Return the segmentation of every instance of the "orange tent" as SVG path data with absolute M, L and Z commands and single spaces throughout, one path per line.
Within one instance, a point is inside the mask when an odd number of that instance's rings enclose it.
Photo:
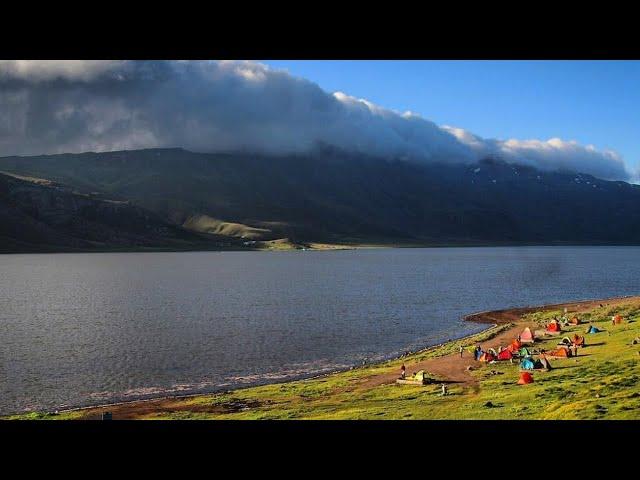
M 557 321 L 553 320 L 552 322 L 547 325 L 547 331 L 554 332 L 560 332 L 561 330 L 560 325 Z
M 534 336 L 529 327 L 526 327 L 520 335 L 520 339 L 522 343 L 533 343 L 534 341 Z
M 623 317 L 620 315 L 614 315 L 616 316 L 612 317 L 612 323 L 615 324 L 621 324 L 623 321 Z
M 546 355 L 556 357 L 561 357 L 568 358 L 572 356 L 570 349 L 565 347 L 561 347 L 557 349 L 550 352 L 546 352 Z
M 533 383 L 534 380 L 532 375 L 528 372 L 520 372 L 520 377 L 517 383 L 520 385 L 523 385 Z
M 577 346 L 584 346 L 585 342 L 584 337 L 579 335 L 575 334 L 573 338 L 573 344 Z
M 579 318 L 575 317 L 573 317 L 570 321 L 571 324 L 575 325 L 579 325 L 581 322 Z
M 513 353 L 518 352 L 522 346 L 522 343 L 520 342 L 516 339 L 514 339 L 514 340 L 507 348 L 507 350 L 511 351 Z

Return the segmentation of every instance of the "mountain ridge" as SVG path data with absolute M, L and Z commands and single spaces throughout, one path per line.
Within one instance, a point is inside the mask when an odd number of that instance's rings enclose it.
M 315 155 L 266 156 L 245 154 L 208 154 L 174 148 L 0 158 L 0 170 L 16 175 L 45 179 L 103 199 L 124 202 L 152 213 L 169 225 L 183 229 L 198 224 L 201 231 L 191 227 L 192 234 L 234 232 L 221 238 L 241 240 L 244 231 L 255 238 L 268 231 L 267 239 L 288 238 L 295 244 L 319 243 L 419 245 L 590 244 L 640 244 L 640 187 L 620 181 L 609 181 L 578 173 L 541 171 L 529 166 L 510 164 L 494 158 L 487 158 L 475 164 L 444 163 L 422 164 L 350 154 L 329 149 Z M 212 219 L 206 228 L 193 219 Z

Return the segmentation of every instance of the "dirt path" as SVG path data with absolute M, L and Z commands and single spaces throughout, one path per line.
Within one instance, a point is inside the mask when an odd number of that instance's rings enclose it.
M 407 376 L 413 375 L 416 371 L 423 370 L 446 379 L 448 382 L 461 384 L 465 387 L 477 388 L 477 381 L 466 368 L 470 366 L 476 368 L 475 361 L 472 354 L 464 350 L 462 357 L 457 353 L 429 359 L 414 363 L 406 362 Z M 518 324 L 511 328 L 484 342 L 479 343 L 483 350 L 493 348 L 497 350 L 499 346 L 506 346 L 511 343 L 526 326 L 533 326 L 519 321 L 518 316 Z M 382 374 L 370 377 L 357 386 L 364 389 L 373 388 L 382 385 L 395 383 L 400 372 L 394 372 Z

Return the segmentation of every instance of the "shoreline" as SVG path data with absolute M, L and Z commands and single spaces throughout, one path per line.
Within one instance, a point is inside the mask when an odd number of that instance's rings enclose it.
M 477 332 L 454 338 L 416 350 L 409 350 L 404 353 L 368 363 L 332 369 L 322 373 L 302 374 L 281 380 L 253 383 L 238 387 L 213 389 L 209 391 L 200 391 L 195 393 L 158 395 L 147 398 L 109 402 L 102 404 L 88 405 L 62 408 L 57 410 L 59 414 L 71 412 L 75 412 L 109 408 L 108 407 L 142 404 L 159 401 L 189 399 L 209 395 L 226 394 L 263 386 L 285 384 L 293 382 L 326 378 L 338 374 L 382 365 L 412 356 L 427 353 L 447 345 L 452 342 L 458 342 L 484 333 L 499 325 L 494 323 Z M 0 416 L 0 420 L 8 416 L 29 414 L 38 411 L 21 411 Z
M 638 243 L 497 243 L 480 242 L 476 243 L 355 243 L 340 243 L 302 242 L 308 244 L 314 244 L 314 247 L 258 248 L 252 248 L 236 245 L 226 247 L 194 248 L 148 247 L 141 247 L 74 249 L 54 249 L 0 250 L 0 255 L 33 255 L 56 254 L 122 253 L 169 253 L 224 252 L 286 252 L 299 251 L 322 252 L 362 250 L 393 249 L 423 249 L 432 248 L 436 249 L 459 248 L 554 248 L 562 247 L 573 248 L 619 247 L 630 248 L 640 247 Z
M 498 324 L 513 323 L 514 319 L 533 312 L 542 312 L 551 310 L 567 308 L 568 309 L 576 309 L 577 312 L 587 309 L 596 305 L 629 300 L 640 297 L 639 295 L 628 295 L 626 296 L 619 296 L 601 299 L 592 299 L 552 304 L 545 304 L 537 306 L 515 307 L 504 309 L 484 311 L 472 313 L 463 316 L 463 321 L 470 321 L 478 323 L 491 323 Z
M 284 380 L 271 381 L 230 388 L 223 388 L 184 394 L 173 394 L 153 396 L 148 398 L 110 402 L 102 404 L 79 406 L 59 409 L 57 414 L 52 414 L 49 410 L 47 415 L 59 415 L 67 413 L 93 412 L 118 407 L 125 407 L 133 410 L 137 408 L 157 404 L 190 400 L 217 395 L 227 395 L 241 392 L 250 389 L 277 385 L 284 386 L 297 382 L 325 379 L 352 371 L 356 372 L 368 369 L 381 368 L 404 358 L 426 356 L 433 352 L 464 341 L 469 338 L 481 336 L 498 327 L 512 325 L 511 330 L 522 323 L 522 316 L 527 314 L 567 308 L 571 313 L 577 313 L 591 309 L 601 305 L 610 306 L 635 300 L 640 300 L 640 296 L 629 295 L 602 299 L 594 299 L 534 306 L 516 307 L 504 309 L 475 312 L 463 316 L 462 320 L 487 325 L 481 331 L 448 340 L 413 351 L 408 351 L 402 354 L 368 363 L 330 370 L 319 374 L 301 375 Z M 7 417 L 39 413 L 35 410 L 3 415 Z M 504 332 L 500 329 L 496 335 Z

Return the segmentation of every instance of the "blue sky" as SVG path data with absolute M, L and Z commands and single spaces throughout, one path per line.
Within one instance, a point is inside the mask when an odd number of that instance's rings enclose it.
M 557 137 L 616 151 L 633 167 L 640 167 L 640 61 L 284 61 L 261 61 L 271 66 L 288 70 L 291 74 L 309 79 L 330 92 L 338 91 L 369 100 L 381 106 L 403 112 L 409 110 L 437 123 L 463 128 L 483 137 L 505 139 L 546 139 Z

